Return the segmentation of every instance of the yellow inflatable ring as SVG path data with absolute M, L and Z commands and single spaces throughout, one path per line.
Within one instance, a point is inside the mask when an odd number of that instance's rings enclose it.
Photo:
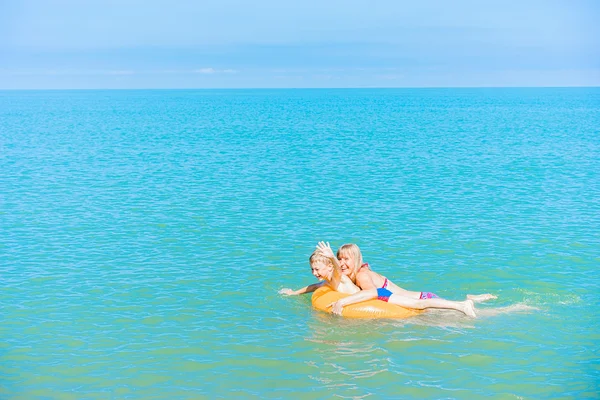
M 411 317 L 420 314 L 421 310 L 403 308 L 403 307 L 385 302 L 380 300 L 376 299 L 350 305 L 343 308 L 342 316 L 352 318 L 392 318 L 399 319 Z M 312 296 L 312 305 L 315 309 L 331 313 L 331 308 L 327 308 L 328 305 L 342 298 L 349 296 L 333 290 L 327 286 L 323 286 L 315 291 Z

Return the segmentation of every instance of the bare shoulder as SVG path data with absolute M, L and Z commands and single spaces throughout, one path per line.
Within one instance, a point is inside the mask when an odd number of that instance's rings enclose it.
M 359 281 L 363 280 L 368 279 L 370 278 L 370 274 L 368 273 L 373 272 L 368 269 L 362 268 L 358 270 L 356 274 L 356 280 Z

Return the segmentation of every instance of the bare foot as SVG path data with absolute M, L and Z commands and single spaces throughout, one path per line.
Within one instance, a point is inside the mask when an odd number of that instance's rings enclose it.
M 463 307 L 461 311 L 468 316 L 472 318 L 476 318 L 474 304 L 473 300 L 468 299 L 463 302 L 462 301 Z
M 497 299 L 497 296 L 490 294 L 482 294 L 480 295 L 468 295 L 466 296 L 468 300 L 472 300 L 474 302 L 484 302 L 488 300 Z

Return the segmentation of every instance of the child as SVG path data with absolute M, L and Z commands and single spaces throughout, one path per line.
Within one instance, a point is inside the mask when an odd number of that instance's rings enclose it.
M 333 253 L 328 243 L 319 242 L 316 249 L 309 258 L 312 274 L 322 282 L 316 284 L 310 285 L 293 293 L 289 293 L 290 289 L 280 291 L 280 293 L 291 294 L 299 294 L 311 292 L 324 285 L 330 286 L 332 290 L 347 294 L 353 294 L 361 291 L 346 275 L 342 274 L 338 261 L 335 257 L 330 257 L 327 255 Z
M 316 249 L 310 256 L 309 261 L 312 273 L 320 282 L 306 286 L 297 290 L 286 288 L 281 289 L 278 293 L 288 295 L 299 295 L 313 292 L 325 285 L 329 285 L 332 289 L 344 293 L 351 294 L 356 293 L 361 290 L 349 279 L 347 275 L 342 273 L 338 260 L 325 256 L 321 248 L 327 249 L 332 253 L 329 243 L 319 242 Z

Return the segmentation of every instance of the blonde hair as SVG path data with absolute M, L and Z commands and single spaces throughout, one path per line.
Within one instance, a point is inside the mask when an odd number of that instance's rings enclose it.
M 356 244 L 350 244 L 345 244 L 339 247 L 337 251 L 338 260 L 340 256 L 347 255 L 351 255 L 355 262 L 355 264 L 351 271 L 349 278 L 354 282 L 356 281 L 356 275 L 358 271 L 363 263 L 362 253 L 359 248 Z
M 320 250 L 315 250 L 311 255 L 309 259 L 309 264 L 310 262 L 311 267 L 316 263 L 322 263 L 332 268 L 333 268 L 333 263 L 330 258 L 325 256 Z

